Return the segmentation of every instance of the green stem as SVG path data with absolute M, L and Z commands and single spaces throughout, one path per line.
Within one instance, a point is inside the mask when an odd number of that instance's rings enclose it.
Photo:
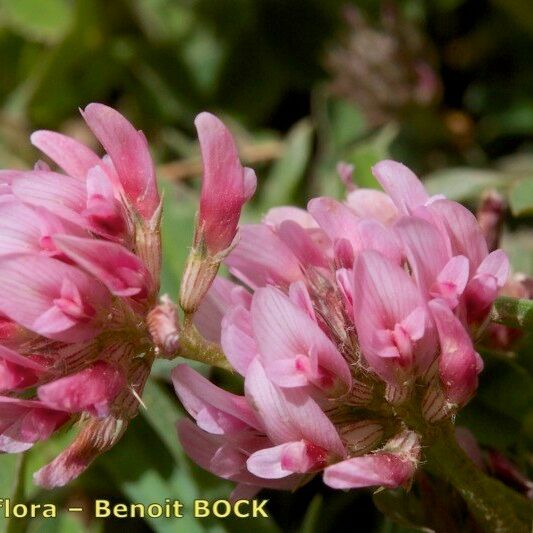
M 527 533 L 530 529 L 533 518 L 533 507 L 530 501 L 493 478 L 488 476 L 474 464 L 457 443 L 453 431 L 453 426 L 447 425 L 440 428 L 431 435 L 429 445 L 425 450 L 426 468 L 434 475 L 449 482 L 461 495 L 465 501 L 472 515 L 482 529 L 488 533 L 502 533 L 506 532 L 519 533 Z
M 221 348 L 218 344 L 208 341 L 202 337 L 187 315 L 184 320 L 183 329 L 180 335 L 179 342 L 179 347 L 176 356 L 180 356 L 186 358 L 202 362 L 209 365 L 218 367 L 227 370 L 233 370 Z
M 492 321 L 510 327 L 529 330 L 533 328 L 533 300 L 520 299 L 504 296 L 500 296 L 495 302 L 490 317 Z

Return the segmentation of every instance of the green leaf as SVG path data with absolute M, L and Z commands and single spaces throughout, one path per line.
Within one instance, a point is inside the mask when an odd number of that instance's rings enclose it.
M 147 426 L 142 417 L 138 417 L 131 424 L 121 442 L 109 452 L 100 457 L 98 465 L 103 466 L 109 476 L 130 502 L 148 505 L 152 503 L 164 503 L 166 498 L 177 499 L 189 504 L 188 512 L 184 512 L 183 518 L 179 518 L 179 524 L 185 530 L 193 532 L 204 532 L 203 524 L 193 518 L 190 505 L 194 495 L 190 492 L 186 483 L 187 475 L 181 467 L 175 464 L 174 459 L 165 446 Z M 146 522 L 158 533 L 168 533 L 176 531 L 176 524 L 174 520 L 159 518 L 145 517 Z M 169 434 L 174 434 L 174 427 L 170 426 L 166 428 Z
M 529 276 L 533 276 L 533 230 L 525 228 L 514 232 L 504 231 L 501 244 L 501 248 L 508 254 L 514 272 L 521 272 Z
M 500 296 L 494 303 L 493 309 L 491 313 L 491 321 L 502 324 L 510 327 L 522 329 L 530 332 L 533 328 L 533 300 L 520 299 L 504 296 Z
M 291 202 L 309 164 L 311 155 L 313 129 L 309 120 L 302 120 L 291 129 L 285 141 L 285 147 L 283 155 L 273 166 L 261 194 L 261 208 L 265 211 L 271 207 L 285 204 Z
M 509 201 L 512 212 L 516 216 L 525 216 L 533 214 L 533 177 L 527 177 L 517 182 L 511 189 L 509 195 Z
M 426 176 L 424 180 L 424 184 L 427 190 L 430 195 L 443 194 L 448 198 L 460 202 L 477 199 L 484 189 L 490 188 L 501 187 L 504 181 L 504 176 L 500 173 L 494 171 L 461 167 L 453 168 L 436 171 Z
M 175 41 L 183 37 L 191 26 L 193 19 L 193 13 L 191 9 L 182 2 L 177 2 L 173 0 L 127 0 L 136 17 L 140 26 L 149 39 L 158 42 L 168 40 Z
M 319 523 L 321 515 L 323 508 L 323 497 L 318 493 L 312 500 L 306 512 L 300 529 L 301 533 L 317 533 L 319 530 Z
M 32 41 L 45 42 L 57 42 L 67 31 L 73 21 L 73 4 L 67 0 L 0 0 L 0 17 L 15 31 Z
M 354 165 L 354 180 L 358 186 L 368 188 L 375 188 L 379 189 L 380 185 L 372 174 L 371 169 L 373 165 L 380 161 L 389 157 L 389 150 L 390 146 L 398 132 L 397 127 L 393 124 L 388 124 L 382 128 L 379 132 L 369 139 L 357 144 L 351 152 L 346 157 L 346 161 Z
M 365 130 L 365 120 L 358 108 L 351 103 L 344 100 L 332 100 L 329 103 L 329 123 L 327 126 L 332 139 L 339 150 L 345 148 L 359 139 Z
M 13 501 L 20 502 L 24 501 L 24 478 L 25 463 L 26 459 L 25 454 L 2 454 L 0 457 L 0 487 L 5 491 L 0 497 L 9 498 Z M 22 527 L 25 522 L 24 520 L 11 518 L 12 519 L 5 518 L 4 514 L 0 512 L 0 531 L 7 533 L 15 533 L 23 530 Z

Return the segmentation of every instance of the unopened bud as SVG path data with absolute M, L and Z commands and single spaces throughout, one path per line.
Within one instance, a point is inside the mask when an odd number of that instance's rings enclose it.
M 172 302 L 168 295 L 164 294 L 160 300 L 160 304 L 151 310 L 147 318 L 147 326 L 153 341 L 158 348 L 163 356 L 173 356 L 178 348 L 179 340 L 179 329 L 176 305 Z

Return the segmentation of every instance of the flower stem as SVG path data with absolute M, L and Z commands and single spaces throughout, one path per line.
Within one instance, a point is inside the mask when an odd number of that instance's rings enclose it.
M 530 501 L 493 478 L 488 476 L 474 464 L 457 443 L 453 431 L 453 426 L 447 425 L 440 428 L 431 436 L 429 444 L 425 451 L 426 465 L 427 470 L 438 477 L 447 481 L 459 492 L 465 501 L 472 515 L 482 529 L 488 533 L 499 533 L 507 532 L 518 533 L 530 531 L 531 524 L 533 519 L 533 507 Z
M 219 345 L 203 338 L 193 324 L 189 316 L 186 315 L 184 320 L 183 329 L 180 335 L 179 342 L 179 347 L 175 355 L 198 361 L 227 370 L 233 370 Z

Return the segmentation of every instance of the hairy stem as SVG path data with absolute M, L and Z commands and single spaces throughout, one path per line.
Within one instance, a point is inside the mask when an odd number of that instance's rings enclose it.
M 453 431 L 453 426 L 447 425 L 440 428 L 430 436 L 428 446 L 425 450 L 426 466 L 427 470 L 438 477 L 447 481 L 459 492 L 465 501 L 472 515 L 482 529 L 488 533 L 502 533 L 507 532 L 518 533 L 530 531 L 531 524 L 533 519 L 533 507 L 530 501 L 493 478 L 488 476 L 474 464 L 457 443 Z
M 219 345 L 203 338 L 193 324 L 189 316 L 186 316 L 184 322 L 182 331 L 179 340 L 179 347 L 175 355 L 198 361 L 227 370 L 233 370 Z
M 455 428 L 451 421 L 447 420 L 434 424 L 429 423 L 424 419 L 420 405 L 420 398 L 414 397 L 397 407 L 397 413 L 407 426 L 418 432 L 422 439 L 426 470 L 453 486 L 463 498 L 471 514 L 485 533 L 529 533 L 533 520 L 533 507 L 532 502 L 495 479 L 487 475 L 472 461 L 458 444 L 455 435 Z

